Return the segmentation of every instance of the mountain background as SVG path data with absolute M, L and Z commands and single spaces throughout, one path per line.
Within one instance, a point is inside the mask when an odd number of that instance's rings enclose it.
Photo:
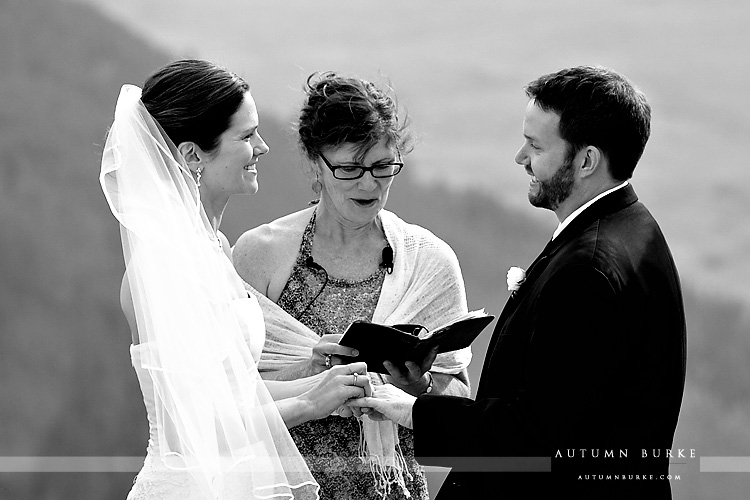
M 305 206 L 311 195 L 290 127 L 305 76 L 316 69 L 334 69 L 392 83 L 422 139 L 392 189 L 388 207 L 409 221 L 428 227 L 455 248 L 465 276 L 470 307 L 499 313 L 507 297 L 504 275 L 510 265 L 527 266 L 549 238 L 555 218 L 527 206 L 525 173 L 511 161 L 520 138 L 524 83 L 545 72 L 578 62 L 610 64 L 643 86 L 654 107 L 654 133 L 633 181 L 639 194 L 661 222 L 683 276 L 689 335 L 688 379 L 674 448 L 694 448 L 699 456 L 750 456 L 750 368 L 747 255 L 750 226 L 742 220 L 750 194 L 747 141 L 749 98 L 742 88 L 750 71 L 747 55 L 749 8 L 740 2 L 619 2 L 521 3 L 384 2 L 377 4 L 353 2 L 221 2 L 208 9 L 195 0 L 151 2 L 0 0 L 0 349 L 0 456 L 142 456 L 147 438 L 145 411 L 128 355 L 129 335 L 118 304 L 119 283 L 124 269 L 118 229 L 98 186 L 99 157 L 121 83 L 141 84 L 150 72 L 178 56 L 198 56 L 224 63 L 249 79 L 261 112 L 261 130 L 272 151 L 260 164 L 260 193 L 231 201 L 222 227 L 232 242 L 242 231 Z M 0 500 L 126 498 L 134 473 L 0 473 Z M 675 499 L 745 498 L 750 488 L 750 473 L 701 473 L 697 458 L 671 467 L 682 478 L 672 483 Z M 470 377 L 476 386 L 490 329 L 477 339 Z M 443 473 L 431 472 L 431 490 L 437 490 Z

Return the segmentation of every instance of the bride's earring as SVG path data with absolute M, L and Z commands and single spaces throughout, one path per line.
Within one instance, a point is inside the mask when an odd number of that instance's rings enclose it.
M 198 167 L 197 172 L 196 170 L 197 182 L 197 187 L 200 187 L 201 185 L 201 178 L 203 167 Z

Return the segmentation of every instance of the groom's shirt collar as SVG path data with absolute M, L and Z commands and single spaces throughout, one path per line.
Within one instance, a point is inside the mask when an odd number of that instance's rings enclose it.
M 629 181 L 626 180 L 621 184 L 601 193 L 577 209 L 562 221 L 554 232 L 551 240 L 553 240 L 579 215 L 587 208 L 600 199 L 607 195 L 628 185 Z

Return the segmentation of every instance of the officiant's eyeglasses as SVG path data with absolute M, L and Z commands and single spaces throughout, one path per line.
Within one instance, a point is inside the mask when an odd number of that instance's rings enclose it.
M 386 178 L 395 176 L 400 172 L 404 165 L 402 162 L 394 162 L 383 164 L 374 165 L 370 167 L 366 167 L 358 165 L 332 165 L 322 153 L 318 153 L 328 168 L 332 171 L 334 178 L 341 180 L 353 180 L 361 178 L 368 170 L 374 178 Z

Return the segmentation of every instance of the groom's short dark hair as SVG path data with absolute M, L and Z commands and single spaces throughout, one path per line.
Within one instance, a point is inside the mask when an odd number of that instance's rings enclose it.
M 612 177 L 617 180 L 625 180 L 631 178 L 636 165 L 641 157 L 650 134 L 651 109 L 644 95 L 625 77 L 610 69 L 597 66 L 577 66 L 543 76 L 528 84 L 525 89 L 527 95 L 544 111 L 553 112 L 560 116 L 559 131 L 562 138 L 569 143 L 573 154 L 588 145 L 598 147 L 607 157 Z

